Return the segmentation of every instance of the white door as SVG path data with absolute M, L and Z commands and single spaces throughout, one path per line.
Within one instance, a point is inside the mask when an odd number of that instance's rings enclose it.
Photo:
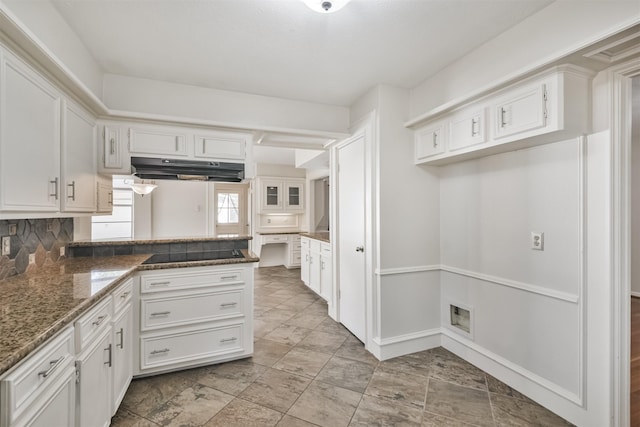
M 366 340 L 365 297 L 365 246 L 365 138 L 363 134 L 338 149 L 338 201 L 337 205 L 338 219 L 339 279 L 339 318 L 341 323 L 362 341 Z
M 228 184 L 216 183 L 214 190 L 214 214 L 215 236 L 228 235 L 248 235 L 248 211 L 247 204 L 248 184 Z

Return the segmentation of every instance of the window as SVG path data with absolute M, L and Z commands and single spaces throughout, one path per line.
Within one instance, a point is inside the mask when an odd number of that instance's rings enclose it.
M 125 180 L 131 180 L 131 176 L 113 176 L 113 208 L 112 215 L 92 216 L 92 239 L 129 239 L 133 237 L 133 192 L 129 186 L 125 184 Z
M 239 193 L 228 193 L 218 192 L 217 195 L 218 198 L 217 203 L 217 219 L 219 224 L 238 224 L 239 220 Z

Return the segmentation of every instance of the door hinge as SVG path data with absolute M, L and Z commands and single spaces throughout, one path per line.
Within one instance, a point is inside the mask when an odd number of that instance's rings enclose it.
M 79 384 L 80 382 L 80 375 L 81 377 L 80 371 L 79 364 L 77 361 L 75 364 L 76 371 L 75 372 L 75 380 L 76 384 Z

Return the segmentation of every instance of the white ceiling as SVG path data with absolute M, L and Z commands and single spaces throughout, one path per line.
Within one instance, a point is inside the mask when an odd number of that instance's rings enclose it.
M 84 42 L 106 73 L 111 73 L 284 98 L 347 106 L 376 84 L 383 83 L 411 89 L 440 69 L 549 4 L 549 0 L 354 0 L 338 13 L 323 15 L 313 12 L 300 0 L 52 0 L 63 17 Z

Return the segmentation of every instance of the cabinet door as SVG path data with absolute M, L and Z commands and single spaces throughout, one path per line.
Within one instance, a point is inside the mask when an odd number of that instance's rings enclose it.
M 414 145 L 415 143 L 415 162 L 418 163 L 427 158 L 444 152 L 445 148 L 445 142 L 446 134 L 443 123 L 438 123 L 416 131 Z
M 296 181 L 284 181 L 284 193 L 285 197 L 284 202 L 284 208 L 286 211 L 295 212 L 304 211 L 304 182 Z
M 309 239 L 305 238 L 301 238 L 301 279 L 308 287 L 310 282 L 310 254 Z
M 133 308 L 129 302 L 123 309 L 116 319 L 113 325 L 113 403 L 111 410 L 111 415 L 115 414 L 124 396 L 131 381 L 133 373 Z
M 0 82 L 0 210 L 55 212 L 60 208 L 60 106 L 61 100 L 60 95 L 52 86 L 20 60 L 8 52 L 0 52 L 2 69 L 0 73 L 3 77 Z
M 120 170 L 122 167 L 122 160 L 120 140 L 120 129 L 115 127 L 105 125 L 102 132 L 103 142 L 103 160 L 100 166 L 104 169 Z
M 149 154 L 158 156 L 162 155 L 181 156 L 185 156 L 188 154 L 187 149 L 187 138 L 186 134 L 178 132 L 172 132 L 169 130 L 160 129 L 156 130 L 152 129 L 139 129 L 129 128 L 129 149 L 130 153 L 141 154 Z
M 281 211 L 283 207 L 282 192 L 283 186 L 281 181 L 267 180 L 262 180 L 261 183 L 261 188 L 262 200 L 261 205 L 262 211 Z
M 211 159 L 222 159 L 245 160 L 245 148 L 247 136 L 243 134 L 221 132 L 219 133 L 213 133 L 205 135 L 195 135 L 195 157 Z
M 453 117 L 449 124 L 449 136 L 448 147 L 450 151 L 456 150 L 469 147 L 486 142 L 486 119 L 485 108 L 464 112 Z
M 111 180 L 103 177 L 99 177 L 97 184 L 97 212 L 102 213 L 113 213 L 113 185 Z
M 326 300 L 326 301 L 330 301 L 332 293 L 332 267 L 331 248 L 326 249 L 324 245 L 323 246 L 320 258 L 320 296 Z
M 49 392 L 41 397 L 38 402 L 32 406 L 33 414 L 28 414 L 29 418 L 23 422 L 19 421 L 16 425 L 27 425 L 31 427 L 70 426 L 71 427 L 75 426 L 75 391 L 76 387 L 75 380 L 76 376 L 74 367 L 69 367 L 63 376 L 51 386 Z
M 515 91 L 511 95 L 494 105 L 493 110 L 495 115 L 494 120 L 494 138 L 501 138 L 524 132 L 542 128 L 546 125 L 546 85 L 542 83 L 536 83 Z
M 94 212 L 96 208 L 96 197 L 95 184 L 97 170 L 96 145 L 96 125 L 94 119 L 85 112 L 78 106 L 69 101 L 64 101 L 63 116 L 62 148 L 63 184 L 62 210 L 66 212 Z
M 112 386 L 113 346 L 112 344 L 111 328 L 107 328 L 104 333 L 97 338 L 77 359 L 76 366 L 79 372 L 78 397 L 78 407 L 76 425 L 81 426 L 108 426 L 112 413 L 112 398 L 111 394 Z
M 321 265 L 320 246 L 320 242 L 314 239 L 310 241 L 310 246 L 309 267 L 310 271 L 309 274 L 310 278 L 309 282 L 309 286 L 312 290 L 318 294 L 320 294 L 320 283 Z

